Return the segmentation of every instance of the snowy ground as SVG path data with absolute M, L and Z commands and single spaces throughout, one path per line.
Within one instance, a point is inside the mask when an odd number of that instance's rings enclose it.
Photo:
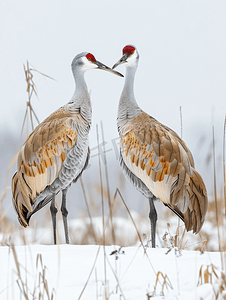
M 180 228 L 180 252 L 172 241 L 177 229 L 178 221 L 175 217 L 169 220 L 170 226 L 162 219 L 158 220 L 157 248 L 151 250 L 149 237 L 150 231 L 150 224 L 148 218 L 144 218 L 135 212 L 131 212 L 143 242 L 142 246 L 134 226 L 130 218 L 114 218 L 114 227 L 117 244 L 125 247 L 113 246 L 104 246 L 93 245 L 95 242 L 88 218 L 69 220 L 70 245 L 64 245 L 64 236 L 62 220 L 58 219 L 57 226 L 58 240 L 60 245 L 53 246 L 52 227 L 51 222 L 46 223 L 45 227 L 35 226 L 24 229 L 19 227 L 8 235 L 0 235 L 1 244 L 0 249 L 0 300 L 37 300 L 51 299 L 66 300 L 75 299 L 96 300 L 100 299 L 119 300 L 123 299 L 130 300 L 136 299 L 146 300 L 150 299 L 205 300 L 226 299 L 226 294 L 217 298 L 213 291 L 219 291 L 220 282 L 216 275 L 220 277 L 221 259 L 219 252 L 206 252 L 202 255 L 200 251 L 193 251 L 207 247 L 207 251 L 217 250 L 218 246 L 216 229 L 209 222 L 205 222 L 201 235 L 202 240 L 207 239 L 207 243 L 202 243 L 199 235 L 188 233 L 181 239 L 184 226 Z M 98 243 L 101 243 L 102 235 L 102 217 L 94 217 L 92 223 Z M 106 230 L 106 244 L 112 244 L 110 225 Z M 105 224 L 110 224 L 106 217 Z M 14 244 L 15 248 L 7 246 Z M 202 285 L 198 285 L 202 278 Z
M 85 245 L 87 246 L 73 245 L 47 246 L 40 245 L 34 245 L 30 246 L 15 246 L 15 252 L 20 266 L 17 270 L 13 253 L 7 246 L 0 247 L 0 258 L 1 262 L 0 281 L 0 300 L 23 299 L 27 299 L 21 295 L 25 293 L 20 291 L 19 286 L 23 289 L 22 281 L 19 279 L 18 270 L 25 285 L 25 292 L 28 296 L 28 299 L 35 299 L 32 294 L 38 298 L 39 293 L 45 296 L 39 299 L 50 299 L 53 291 L 53 299 L 67 300 L 82 299 L 104 299 L 105 291 L 110 300 L 128 299 L 126 300 L 149 299 L 205 300 L 209 300 L 216 299 L 214 295 L 213 286 L 209 283 L 197 287 L 200 268 L 203 264 L 202 274 L 211 263 L 220 269 L 220 255 L 216 252 L 202 254 L 197 251 L 182 251 L 181 256 L 173 250 L 166 255 L 166 249 L 152 249 L 148 248 L 145 255 L 143 247 L 125 247 L 115 254 L 111 255 L 112 251 L 119 250 L 119 246 L 109 246 L 105 247 L 106 253 L 104 257 L 104 250 L 103 246 L 99 246 Z M 39 283 L 40 278 L 39 273 L 42 274 L 45 265 L 46 266 L 45 277 L 48 288 L 50 298 L 48 298 L 42 283 Z M 155 293 L 153 294 L 156 281 L 157 272 L 161 272 Z M 162 275 L 167 275 L 167 285 L 163 285 L 163 280 Z M 106 263 L 106 272 L 104 271 Z

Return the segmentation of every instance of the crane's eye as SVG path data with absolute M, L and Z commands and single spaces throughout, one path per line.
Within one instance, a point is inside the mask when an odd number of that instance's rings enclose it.
M 90 53 L 89 52 L 86 56 L 87 59 L 92 62 L 96 62 L 96 60 L 94 56 Z

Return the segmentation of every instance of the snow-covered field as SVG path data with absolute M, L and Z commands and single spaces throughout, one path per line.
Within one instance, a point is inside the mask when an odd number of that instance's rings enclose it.
M 163 220 L 158 222 L 157 249 L 148 248 L 150 225 L 148 218 L 141 218 L 136 212 L 132 213 L 143 241 L 143 247 L 137 237 L 137 233 L 130 219 L 114 218 L 115 236 L 121 238 L 115 240 L 125 247 L 113 246 L 102 246 L 94 245 L 89 225 L 89 219 L 78 219 L 69 221 L 69 228 L 71 245 L 64 245 L 63 225 L 60 219 L 57 225 L 59 245 L 42 245 L 53 243 L 51 222 L 44 228 L 31 228 L 15 231 L 11 238 L 0 236 L 0 240 L 4 240 L 4 244 L 15 244 L 15 247 L 0 246 L 0 300 L 35 299 L 56 299 L 60 300 L 81 299 L 106 299 L 113 300 L 152 299 L 203 300 L 226 299 L 226 292 L 217 298 L 214 290 L 219 292 L 221 283 L 216 274 L 220 279 L 221 261 L 220 252 L 201 252 L 192 250 L 202 245 L 198 236 L 186 233 L 180 246 L 181 252 L 172 244 L 171 239 L 176 231 L 177 219 L 173 218 L 174 222 L 168 228 Z M 202 231 L 208 232 L 212 241 L 207 249 L 217 248 L 217 232 L 206 222 Z M 102 220 L 100 216 L 92 220 L 97 239 L 102 236 Z M 106 229 L 106 244 L 110 241 L 111 230 Z M 73 243 L 83 243 L 83 236 L 87 236 L 85 242 L 92 245 L 73 245 Z M 168 232 L 165 236 L 162 240 L 164 232 Z M 135 242 L 135 246 L 125 246 L 131 245 Z
M 6 246 L 0 247 L 1 270 L 0 275 L 0 300 L 23 299 L 51 299 L 52 294 L 54 299 L 66 300 L 83 299 L 108 299 L 113 300 L 125 299 L 129 300 L 150 299 L 207 300 L 215 299 L 213 288 L 220 289 L 213 275 L 213 285 L 209 283 L 198 286 L 200 268 L 203 264 L 202 276 L 207 265 L 212 264 L 220 269 L 220 253 L 214 252 L 201 254 L 197 251 L 182 251 L 180 256 L 174 249 L 167 254 L 165 249 L 155 249 L 147 248 L 144 254 L 144 247 L 126 247 L 121 249 L 117 246 L 111 246 L 75 245 L 62 245 L 56 246 L 33 245 L 29 246 L 15 246 L 15 254 Z M 159 271 L 159 280 L 155 290 L 156 279 Z M 45 274 L 45 286 L 43 282 L 43 269 Z M 163 277 L 167 274 L 165 285 Z M 39 293 L 43 294 L 43 298 L 39 298 Z M 15 263 L 16 258 L 18 262 L 18 269 Z M 24 297 L 24 293 L 28 295 L 28 298 Z M 49 298 L 47 294 L 47 288 L 49 292 Z M 24 292 L 22 282 L 24 282 Z

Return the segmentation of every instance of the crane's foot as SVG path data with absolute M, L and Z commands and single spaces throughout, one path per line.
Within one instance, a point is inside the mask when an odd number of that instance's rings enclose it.
M 51 214 L 52 218 L 53 230 L 54 240 L 54 244 L 56 244 L 56 215 L 58 211 L 55 205 L 55 195 L 53 195 L 50 207 Z
M 69 244 L 69 238 L 68 225 L 67 218 L 68 214 L 68 210 L 66 208 L 66 196 L 68 188 L 68 186 L 66 189 L 62 190 L 62 203 L 61 210 L 63 218 L 64 229 L 65 233 L 65 238 L 66 244 Z
M 157 214 L 154 203 L 154 198 L 149 198 L 150 210 L 149 216 L 151 225 L 151 236 L 152 248 L 155 248 L 156 244 L 156 226 L 157 218 Z

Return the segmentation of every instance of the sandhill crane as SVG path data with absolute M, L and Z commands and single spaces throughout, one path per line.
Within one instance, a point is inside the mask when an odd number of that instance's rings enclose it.
M 69 240 L 67 218 L 68 212 L 66 208 L 66 197 L 67 191 L 72 182 L 76 182 L 88 165 L 89 158 L 88 135 L 90 129 L 92 112 L 89 94 L 84 77 L 84 73 L 88 70 L 97 69 L 108 71 L 123 77 L 123 75 L 117 72 L 97 61 L 91 53 L 84 52 L 77 55 L 73 60 L 71 66 L 75 81 L 76 88 L 71 100 L 52 114 L 39 124 L 26 140 L 18 155 L 17 166 L 17 170 L 12 179 L 12 185 L 13 205 L 18 215 L 18 219 L 21 225 L 27 226 L 32 215 L 51 201 L 50 208 L 53 226 L 54 242 L 56 245 L 56 219 L 57 209 L 55 205 L 55 195 L 62 191 L 62 203 L 61 210 L 63 217 L 66 243 L 68 244 Z
M 138 105 L 135 98 L 133 88 L 135 75 L 139 59 L 139 55 L 135 46 L 128 45 L 123 48 L 123 55 L 119 61 L 113 66 L 113 69 L 121 64 L 126 63 L 126 71 L 125 82 L 119 103 L 117 120 L 117 124 L 120 137 L 120 164 L 125 175 L 129 180 L 143 195 L 149 199 L 150 207 L 151 235 L 152 247 L 155 248 L 155 238 L 157 215 L 154 204 L 154 200 L 158 198 L 182 220 L 183 220 L 187 231 L 191 230 L 195 233 L 199 233 L 204 221 L 208 204 L 207 192 L 201 176 L 194 168 L 194 161 L 191 153 L 183 140 L 171 129 L 157 121 L 157 120 L 143 111 Z

